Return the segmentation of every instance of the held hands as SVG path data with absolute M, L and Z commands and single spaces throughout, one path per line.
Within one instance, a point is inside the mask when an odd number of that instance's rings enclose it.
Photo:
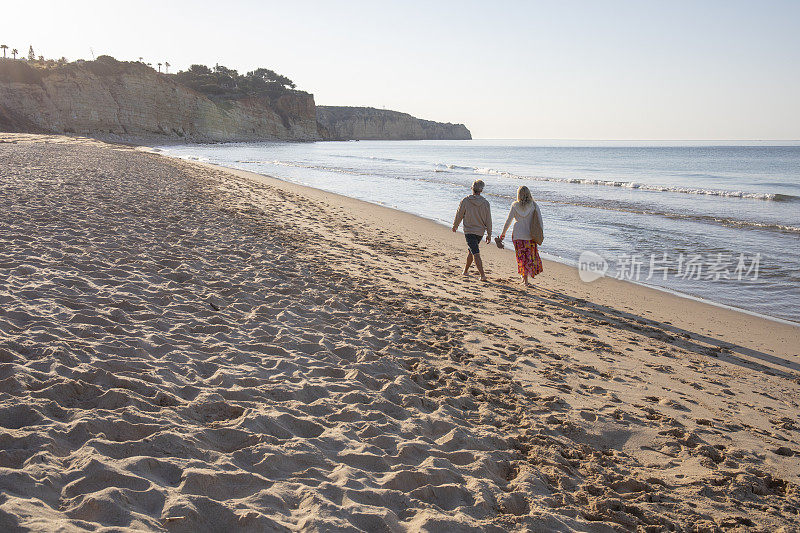
M 457 227 L 455 226 L 452 227 L 452 232 L 456 232 L 457 231 Z

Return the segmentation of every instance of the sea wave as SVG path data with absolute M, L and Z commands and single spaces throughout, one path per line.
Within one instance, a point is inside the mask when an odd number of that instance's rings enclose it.
M 361 172 L 354 170 L 335 167 L 322 166 L 289 161 L 273 160 L 237 160 L 236 163 L 255 164 L 268 164 L 272 165 L 316 170 L 361 176 L 368 176 L 372 175 L 371 173 Z
M 368 161 L 400 162 L 412 163 L 413 162 L 400 159 L 382 157 L 365 155 L 341 154 L 328 154 L 329 157 L 363 160 Z
M 650 209 L 641 209 L 616 203 L 604 204 L 597 202 L 581 202 L 544 199 L 537 199 L 540 203 L 551 204 L 557 204 L 603 210 L 630 213 L 639 215 L 658 216 L 676 220 L 683 220 L 718 224 L 731 227 L 757 229 L 787 233 L 800 234 L 800 226 L 784 225 L 774 223 L 730 218 L 692 213 L 669 212 Z M 488 195 L 503 198 L 509 201 L 513 201 L 515 197 L 503 194 L 483 193 Z
M 635 189 L 647 191 L 714 196 L 733 198 L 754 199 L 758 200 L 800 202 L 800 197 L 776 193 L 738 191 L 674 186 L 665 186 L 625 181 L 606 180 L 590 178 L 564 178 L 540 176 L 524 176 L 505 171 L 497 170 L 489 168 L 471 167 L 472 171 L 478 174 L 495 175 L 515 179 L 550 182 L 616 187 L 621 188 Z
M 458 171 L 465 170 L 479 174 L 494 175 L 520 180 L 615 187 L 655 192 L 668 192 L 672 193 L 700 195 L 782 202 L 800 202 L 800 197 L 792 195 L 776 193 L 766 193 L 672 186 L 665 186 L 627 181 L 619 181 L 590 178 L 566 178 L 543 176 L 526 176 L 489 168 L 461 166 L 452 164 L 436 163 L 433 169 L 433 173 L 445 173 L 452 170 Z M 369 176 L 375 173 L 337 167 L 308 164 L 291 161 L 271 160 L 237 160 L 236 163 L 265 164 L 303 168 L 354 175 Z M 375 158 L 389 161 L 388 158 Z
M 546 203 L 552 203 L 638 214 L 663 217 L 680 220 L 690 220 L 707 223 L 714 223 L 731 227 L 758 229 L 796 234 L 800 234 L 800 227 L 796 226 L 772 223 L 720 217 L 718 216 L 670 212 L 648 209 L 639 209 L 633 206 L 616 203 L 562 201 L 560 200 L 541 198 Z M 350 175 L 365 176 L 373 176 L 375 173 L 362 172 L 344 168 L 310 164 L 293 161 L 271 160 L 239 160 L 238 163 L 267 164 L 290 167 L 311 169 Z M 513 197 L 503 194 L 487 193 L 491 196 L 506 198 L 513 202 Z M 567 181 L 566 179 L 554 178 L 541 178 L 540 181 Z M 519 176 L 508 173 L 504 174 L 522 179 L 539 179 Z M 429 181 L 423 177 L 417 177 L 419 181 Z M 664 188 L 654 190 L 673 190 Z M 779 201 L 778 197 L 769 199 Z M 459 183 L 452 183 L 452 185 L 462 185 Z M 587 180 L 593 182 L 603 180 Z M 437 180 L 436 183 L 445 183 Z M 772 195 L 776 196 L 787 196 L 785 195 Z

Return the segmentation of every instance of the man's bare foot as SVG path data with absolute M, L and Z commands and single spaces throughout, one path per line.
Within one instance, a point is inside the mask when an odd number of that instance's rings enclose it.
M 487 277 L 483 276 L 485 277 L 480 278 L 480 281 L 483 282 L 487 282 L 489 281 Z

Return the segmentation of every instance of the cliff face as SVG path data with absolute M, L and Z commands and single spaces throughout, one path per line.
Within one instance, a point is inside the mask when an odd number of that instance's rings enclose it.
M 420 140 L 433 139 L 468 140 L 472 138 L 469 130 L 462 124 L 442 123 L 419 119 L 401 112 L 362 107 L 317 106 L 316 111 L 319 133 L 324 140 Z
M 176 83 L 169 77 L 144 68 L 128 72 L 105 75 L 79 68 L 64 72 L 53 72 L 29 79 L 0 80 L 0 131 L 36 131 L 93 135 L 111 134 L 134 137 L 166 137 L 178 140 L 209 142 L 222 142 L 268 140 L 287 140 L 302 141 L 319 139 L 313 95 L 298 91 L 290 91 L 273 98 L 264 97 L 214 101 L 203 95 Z
M 251 72 L 245 78 L 232 71 L 234 86 L 214 82 L 208 85 L 203 76 L 212 73 L 206 66 L 174 76 L 158 73 L 141 63 L 121 62 L 107 56 L 101 56 L 95 61 L 53 65 L 0 58 L 0 131 L 10 131 L 90 135 L 98 137 L 116 136 L 133 140 L 150 139 L 192 142 L 222 142 L 280 140 L 293 141 L 371 139 L 380 140 L 471 139 L 470 131 L 462 124 L 441 123 L 419 119 L 405 113 L 362 107 L 315 106 L 313 95 L 288 88 L 294 86 L 288 78 L 279 89 L 262 85 L 260 90 L 253 90 Z M 226 77 L 224 66 L 212 72 Z M 181 84 L 181 80 L 202 93 Z M 190 74 L 189 82 L 180 75 Z M 273 71 L 264 71 L 271 76 L 277 76 Z

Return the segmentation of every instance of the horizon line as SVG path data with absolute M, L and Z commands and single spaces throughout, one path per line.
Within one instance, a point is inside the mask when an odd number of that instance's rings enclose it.
M 726 139 L 722 138 L 706 139 L 636 139 L 614 138 L 550 138 L 506 137 L 473 137 L 473 140 L 521 140 L 544 141 L 587 141 L 640 142 L 800 142 L 800 138 L 794 139 L 766 139 L 748 138 Z

